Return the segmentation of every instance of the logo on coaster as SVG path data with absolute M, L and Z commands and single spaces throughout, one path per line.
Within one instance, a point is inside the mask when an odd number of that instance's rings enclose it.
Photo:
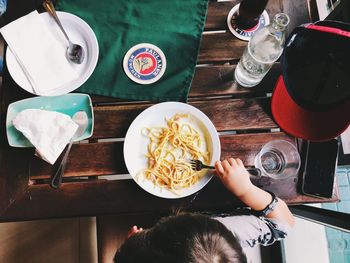
M 262 11 L 264 12 L 260 16 L 258 24 L 251 28 L 247 29 L 242 29 L 237 26 L 236 21 L 237 13 L 239 8 L 239 4 L 238 4 L 232 8 L 228 15 L 227 19 L 227 23 L 230 30 L 232 34 L 236 36 L 238 38 L 245 41 L 249 41 L 251 37 L 256 31 L 265 26 L 269 24 L 269 17 L 266 11 Z
M 142 43 L 132 47 L 126 54 L 124 58 L 123 63 L 124 70 L 127 76 L 132 80 L 137 83 L 142 84 L 149 84 L 153 83 L 157 81 L 161 78 L 165 71 L 166 67 L 166 59 L 164 54 L 157 46 L 150 44 L 146 43 Z

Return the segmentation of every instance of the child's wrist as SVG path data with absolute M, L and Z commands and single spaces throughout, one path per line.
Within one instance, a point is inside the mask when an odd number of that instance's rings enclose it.
M 255 191 L 256 186 L 254 185 L 250 182 L 249 183 L 243 191 L 240 191 L 240 193 L 237 193 L 236 196 L 241 200 L 245 199 L 245 197 L 249 196 L 254 191 Z

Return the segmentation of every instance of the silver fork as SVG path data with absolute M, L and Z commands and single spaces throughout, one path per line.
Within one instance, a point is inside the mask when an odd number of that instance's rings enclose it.
M 199 171 L 203 169 L 216 169 L 214 168 L 216 167 L 203 164 L 203 162 L 199 160 L 190 159 L 189 161 L 188 159 L 189 164 L 190 164 L 192 169 L 196 171 Z M 261 176 L 261 170 L 258 168 L 246 168 L 248 172 L 252 175 L 257 176 Z

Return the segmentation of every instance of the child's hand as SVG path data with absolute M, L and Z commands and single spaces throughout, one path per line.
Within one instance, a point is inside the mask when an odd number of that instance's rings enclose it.
M 251 188 L 252 190 L 253 185 L 250 180 L 250 176 L 248 172 L 245 168 L 241 160 L 237 159 L 230 158 L 221 162 L 222 161 L 217 161 L 215 164 L 216 171 L 220 179 L 226 188 L 232 192 L 232 193 L 238 197 L 240 197 L 247 193 Z

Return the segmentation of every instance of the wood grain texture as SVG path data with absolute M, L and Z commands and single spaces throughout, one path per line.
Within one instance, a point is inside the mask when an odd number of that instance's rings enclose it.
M 262 98 L 260 99 L 215 99 L 208 101 L 194 101 L 189 103 L 204 112 L 211 120 L 218 131 L 226 131 L 252 129 L 268 129 L 277 127 L 270 116 L 269 103 L 269 99 Z M 94 107 L 95 123 L 93 138 L 120 138 L 125 136 L 127 130 L 134 118 L 144 110 L 154 104 L 146 103 L 141 103 L 137 104 L 130 104 L 100 107 Z
M 213 178 L 206 187 L 196 194 L 188 197 L 172 200 L 155 197 L 142 190 L 133 180 L 125 180 L 111 181 L 103 180 L 89 181 L 82 183 L 66 183 L 58 190 L 54 191 L 47 185 L 31 185 L 28 190 L 22 198 L 8 208 L 7 212 L 1 216 L 0 222 L 37 219 L 42 218 L 66 217 L 117 214 L 149 213 L 157 214 L 162 213 L 167 214 L 180 208 L 186 211 L 198 211 L 202 212 L 207 211 L 215 213 L 226 212 L 232 211 L 236 207 L 242 205 L 222 184 L 217 178 Z M 320 199 L 304 196 L 297 193 L 296 188 L 297 180 L 293 177 L 286 180 L 275 180 L 264 177 L 262 179 L 254 180 L 255 184 L 268 190 L 276 192 L 278 196 L 290 204 L 299 203 L 320 202 Z M 334 196 L 326 201 L 336 201 L 338 197 Z
M 239 40 L 233 36 L 230 32 L 221 32 L 213 34 L 206 34 L 202 36 L 202 39 L 197 63 L 200 64 L 211 63 L 215 62 L 218 63 L 231 62 L 239 60 L 242 55 L 245 48 L 247 44 L 247 42 Z
M 238 97 L 247 96 L 262 96 L 267 93 L 271 92 L 276 82 L 279 75 L 281 74 L 280 65 L 279 63 L 275 63 L 264 79 L 257 86 L 250 88 L 244 88 L 237 86 L 234 82 L 234 72 L 236 65 L 217 65 L 198 67 L 196 69 L 189 95 L 189 102 L 194 98 L 202 98 L 210 96 L 234 96 Z
M 106 143 L 80 144 L 73 145 L 67 165 L 65 177 L 79 177 L 123 174 L 128 174 L 123 155 L 123 142 L 108 142 Z M 295 139 L 283 133 L 263 133 L 259 134 L 224 135 L 220 136 L 221 148 L 221 158 L 240 157 L 246 166 L 254 166 L 254 158 L 266 142 L 273 140 L 281 139 L 289 141 L 295 145 Z M 55 170 L 53 167 L 40 159 L 33 157 L 30 163 L 30 177 L 32 180 L 41 179 L 48 179 Z
M 63 183 L 60 189 L 52 190 L 45 181 L 53 172 L 54 168 L 33 156 L 33 149 L 10 148 L 7 144 L 5 126 L 5 117 L 8 104 L 14 101 L 34 96 L 17 87 L 4 66 L 4 84 L 0 89 L 0 101 L 1 105 L 0 120 L 0 221 L 12 221 L 59 217 L 99 215 L 104 214 L 168 213 L 174 209 L 183 208 L 189 211 L 212 211 L 217 212 L 230 211 L 233 207 L 242 205 L 215 178 L 201 191 L 196 195 L 176 200 L 166 200 L 151 195 L 144 191 L 132 180 L 121 180 L 117 181 L 98 179 L 99 175 L 126 174 L 127 170 L 123 158 L 123 142 L 99 142 L 98 139 L 113 138 L 123 138 L 133 119 L 142 111 L 153 104 L 149 102 L 135 102 L 99 96 L 92 96 L 95 115 L 95 129 L 90 143 L 73 145 Z M 245 134 L 220 136 L 223 159 L 232 156 L 240 157 L 248 167 L 252 165 L 254 157 L 264 143 L 276 138 L 295 141 L 284 133 L 264 133 L 277 126 L 271 118 L 269 101 L 265 96 L 266 92 L 271 92 L 280 70 L 277 63 L 261 84 L 252 89 L 239 89 L 233 82 L 233 70 L 247 43 L 236 39 L 230 32 L 212 33 L 203 35 L 198 61 L 199 66 L 196 70 L 190 93 L 189 103 L 201 110 L 209 117 L 219 132 L 235 131 Z M 298 177 L 292 177 L 285 180 L 275 180 L 264 177 L 252 179 L 255 184 L 265 189 L 273 191 L 290 204 L 313 202 L 320 202 L 320 200 L 298 194 Z M 229 11 L 237 1 L 223 2 L 210 1 L 207 20 L 205 27 L 207 31 L 227 29 L 226 18 Z M 301 0 L 292 3 L 282 0 L 270 0 L 268 6 L 270 17 L 281 10 L 290 12 L 291 20 L 295 24 L 308 19 L 305 12 L 305 1 Z M 21 5 L 19 0 L 11 0 L 4 18 L 10 21 L 34 9 L 38 3 L 34 0 L 26 1 L 26 5 Z M 335 190 L 334 198 L 322 201 L 328 202 L 338 200 L 337 192 Z
M 78 144 L 73 145 L 70 153 L 70 157 L 67 162 L 67 165 L 64 176 L 65 178 L 72 177 L 80 177 L 119 174 L 127 174 L 128 172 L 126 168 L 123 156 L 123 143 L 119 142 L 108 142 L 104 143 Z M 57 169 L 38 158 L 33 156 L 30 162 L 31 171 L 30 178 L 34 180 L 37 179 L 48 179 L 55 171 Z
M 18 149 L 12 148 L 2 143 L 0 146 L 0 215 L 5 212 L 8 207 L 9 207 L 19 199 L 27 189 L 29 180 L 29 172 L 28 161 L 30 157 L 34 152 L 32 149 Z

